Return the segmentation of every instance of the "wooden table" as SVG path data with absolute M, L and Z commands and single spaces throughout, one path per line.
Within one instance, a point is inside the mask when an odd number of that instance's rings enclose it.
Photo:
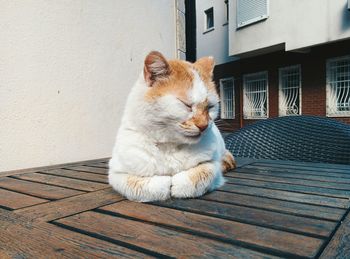
M 350 258 L 350 167 L 342 165 L 302 163 L 284 161 L 240 160 L 238 169 L 227 174 L 227 184 L 220 189 L 199 199 L 180 200 L 143 204 L 127 201 L 110 189 L 107 184 L 107 165 L 105 159 L 49 167 L 0 173 L 0 258 L 79 258 L 162 257 L 263 258 Z

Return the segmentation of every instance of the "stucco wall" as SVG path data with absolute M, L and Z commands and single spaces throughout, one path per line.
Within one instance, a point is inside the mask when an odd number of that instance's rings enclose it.
M 235 60 L 233 57 L 229 57 L 228 26 L 225 15 L 225 5 L 224 0 L 220 1 L 216 0 L 196 0 L 196 21 L 197 29 L 196 38 L 197 44 L 197 59 L 206 56 L 214 56 L 216 64 L 220 64 Z M 214 14 L 214 30 L 206 32 L 205 25 L 205 11 L 213 6 Z
M 0 171 L 48 165 L 110 156 L 126 97 L 135 80 L 141 71 L 144 57 L 148 51 L 154 49 L 162 51 L 167 57 L 176 57 L 175 1 L 163 0 L 134 1 L 118 0 L 62 0 L 58 1 L 34 0 L 0 0 Z
M 230 55 L 238 55 L 279 44 L 285 44 L 285 51 L 294 50 L 338 40 L 345 39 L 350 37 L 350 12 L 347 8 L 347 0 L 309 0 L 305 1 L 287 0 L 269 0 L 269 17 L 265 20 L 247 26 L 237 30 L 236 27 L 236 0 L 230 0 L 230 27 L 229 29 Z

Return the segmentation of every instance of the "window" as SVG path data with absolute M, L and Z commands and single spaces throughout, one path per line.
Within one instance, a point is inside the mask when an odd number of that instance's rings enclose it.
M 223 79 L 220 79 L 220 88 L 221 108 L 221 118 L 224 119 L 234 119 L 235 117 L 235 106 L 234 97 L 235 99 L 234 92 L 234 82 L 233 78 L 227 78 Z
M 256 119 L 267 118 L 268 114 L 268 75 L 266 71 L 252 74 L 248 74 L 243 76 L 243 111 L 245 119 Z
M 268 18 L 268 0 L 237 0 L 236 14 L 237 20 L 237 28 L 240 28 L 245 26 Z
M 212 8 L 205 10 L 205 30 L 209 30 L 214 28 L 214 15 L 213 8 Z
M 350 116 L 350 56 L 343 57 L 327 60 L 327 84 L 326 88 L 327 92 L 327 116 Z
M 301 69 L 299 64 L 295 66 L 285 67 L 279 69 L 279 116 L 294 115 L 301 115 Z

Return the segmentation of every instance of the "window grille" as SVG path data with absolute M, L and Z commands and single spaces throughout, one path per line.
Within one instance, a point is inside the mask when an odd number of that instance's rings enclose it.
M 300 65 L 295 65 L 297 66 L 292 66 L 279 69 L 279 116 L 294 115 L 301 115 L 301 70 Z
M 237 0 L 236 14 L 237 20 L 237 28 L 241 28 L 242 27 L 256 22 L 268 18 L 268 0 Z
M 221 118 L 224 119 L 234 119 L 235 117 L 235 106 L 234 97 L 235 99 L 234 92 L 234 83 L 233 78 L 227 78 L 223 79 L 220 79 L 220 85 L 221 111 Z
M 268 76 L 267 72 L 258 72 L 260 73 L 248 74 L 243 76 L 243 110 L 245 119 L 256 119 L 267 118 L 268 114 Z
M 327 112 L 327 116 L 350 116 L 350 56 L 343 57 L 327 60 Z
M 205 10 L 205 29 L 208 30 L 214 27 L 214 13 L 213 8 L 212 8 Z

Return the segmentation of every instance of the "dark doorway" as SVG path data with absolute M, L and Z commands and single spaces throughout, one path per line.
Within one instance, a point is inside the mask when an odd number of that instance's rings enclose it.
M 185 0 L 185 6 L 186 32 L 186 60 L 192 62 L 196 61 L 196 11 L 195 0 Z

